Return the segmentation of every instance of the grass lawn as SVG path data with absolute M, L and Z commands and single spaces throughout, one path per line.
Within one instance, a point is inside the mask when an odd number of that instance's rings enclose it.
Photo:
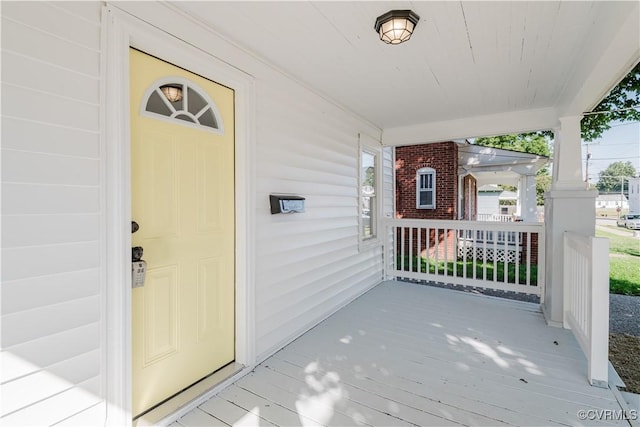
M 432 274 L 443 275 L 452 276 L 480 279 L 484 278 L 483 267 L 485 264 L 480 260 L 476 260 L 475 273 L 474 277 L 474 270 L 473 261 L 467 261 L 466 263 L 461 260 L 454 262 L 451 261 L 446 263 L 440 261 L 436 263 L 434 259 L 429 259 L 421 258 L 420 263 L 420 272 L 427 273 L 427 260 L 428 262 L 428 273 Z M 516 269 L 514 264 L 509 263 L 507 266 L 507 283 L 515 284 Z M 417 257 L 413 257 L 411 268 L 409 266 L 409 259 L 405 256 L 404 263 L 404 270 L 418 272 L 418 264 Z M 504 282 L 504 262 L 497 262 L 495 270 L 497 281 Z M 526 266 L 521 264 L 517 267 L 519 271 L 518 284 L 526 284 Z M 486 276 L 487 280 L 493 280 L 494 274 L 494 265 L 493 261 L 486 262 Z M 530 285 L 537 286 L 537 265 L 531 265 L 530 270 Z M 397 265 L 403 265 L 402 260 L 398 256 Z
M 619 235 L 599 230 L 596 230 L 596 236 L 609 238 L 610 244 L 610 292 L 613 293 L 631 295 L 640 295 L 640 239 L 629 236 L 629 237 Z

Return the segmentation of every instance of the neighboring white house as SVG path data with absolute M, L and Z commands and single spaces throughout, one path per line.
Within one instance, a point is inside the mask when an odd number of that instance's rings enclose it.
M 599 208 L 614 209 L 619 207 L 622 209 L 629 209 L 629 203 L 626 196 L 622 194 L 599 194 L 596 199 L 595 205 L 597 209 Z
M 478 192 L 477 211 L 478 217 L 482 219 L 486 215 L 494 215 L 496 216 L 501 214 L 499 203 L 500 199 L 499 198 L 504 190 L 496 185 L 489 184 L 478 187 Z
M 486 220 L 491 217 L 496 218 L 510 217 L 516 214 L 517 205 L 514 203 L 500 203 L 503 202 L 517 202 L 519 198 L 517 192 L 504 190 L 496 185 L 489 184 L 481 186 L 478 190 L 478 216 L 479 220 Z
M 629 181 L 628 193 L 629 197 L 628 204 L 629 214 L 640 214 L 640 177 L 636 177 L 634 178 L 630 178 Z
M 383 254 L 387 244 L 383 219 L 393 217 L 394 168 L 391 146 L 548 129 L 555 133 L 553 181 L 546 200 L 544 313 L 549 324 L 563 326 L 564 232 L 594 235 L 594 191 L 585 191 L 581 173 L 580 120 L 640 59 L 639 2 L 412 2 L 423 19 L 408 45 L 384 46 L 372 29 L 376 16 L 385 12 L 389 3 L 367 2 L 0 2 L 2 21 L 2 277 L 0 422 L 4 425 L 131 425 L 137 400 L 165 386 L 168 378 L 182 380 L 205 361 L 178 363 L 180 370 L 156 368 L 156 377 L 141 388 L 135 372 L 179 356 L 188 343 L 219 336 L 232 360 L 227 368 L 239 376 L 383 280 Z M 304 197 L 304 213 L 270 214 L 270 195 Z M 144 246 L 147 286 L 133 286 L 132 246 Z M 361 195 L 361 165 L 366 157 L 375 165 L 375 192 Z M 197 258 L 186 255 L 198 243 L 204 248 L 233 248 Z M 192 241 L 180 240 L 180 259 L 173 264 L 174 248 L 167 241 L 192 233 Z M 369 224 L 362 223 L 362 197 L 370 200 Z M 139 222 L 140 230 L 132 235 L 132 221 Z M 496 40 L 505 40 L 504 48 L 496 49 Z M 153 259 L 163 260 L 162 268 L 152 264 Z M 223 289 L 209 287 L 221 280 Z M 494 165 L 500 172 L 510 165 Z

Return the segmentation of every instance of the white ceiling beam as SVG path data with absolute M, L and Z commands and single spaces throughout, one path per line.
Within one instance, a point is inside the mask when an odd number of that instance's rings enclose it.
M 519 111 L 479 116 L 445 121 L 427 123 L 383 129 L 382 145 L 391 146 L 410 145 L 458 139 L 519 133 L 551 129 L 558 125 L 558 118 L 555 108 L 544 108 L 535 110 Z
M 507 164 L 485 165 L 487 166 L 479 165 L 462 165 L 461 168 L 469 172 L 475 173 L 488 172 L 512 172 L 521 175 L 535 175 L 539 168 L 538 166 L 543 166 L 544 165 L 531 164 Z
M 566 88 L 563 98 L 567 101 L 558 105 L 559 117 L 578 115 L 592 110 L 608 93 L 616 85 L 622 80 L 634 65 L 640 61 L 640 2 L 623 2 L 624 9 L 620 12 L 628 14 L 621 26 L 616 19 L 611 23 L 618 30 L 607 48 L 602 52 L 595 49 L 591 49 L 592 56 L 584 55 L 584 60 L 571 81 L 571 85 Z M 609 30 L 605 27 L 602 31 Z

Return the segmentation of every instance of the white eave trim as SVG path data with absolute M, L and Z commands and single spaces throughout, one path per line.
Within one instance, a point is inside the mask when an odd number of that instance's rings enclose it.
M 456 140 L 473 137 L 491 136 L 552 129 L 557 126 L 558 116 L 554 108 L 545 108 L 540 109 L 517 111 L 464 118 L 445 121 L 427 123 L 384 129 L 382 143 L 386 146 L 414 145 L 432 142 Z

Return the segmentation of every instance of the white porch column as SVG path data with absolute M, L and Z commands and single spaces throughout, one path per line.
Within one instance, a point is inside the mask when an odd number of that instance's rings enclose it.
M 560 126 L 554 130 L 554 144 L 552 182 L 551 190 L 545 194 L 545 261 L 546 266 L 545 277 L 545 301 L 542 308 L 548 323 L 557 326 L 563 326 L 564 309 L 563 304 L 563 279 L 564 275 L 563 232 L 571 231 L 592 237 L 595 233 L 595 199 L 598 191 L 588 191 L 582 178 L 581 145 L 581 137 L 580 122 L 583 116 L 560 117 Z
M 582 176 L 581 145 L 581 130 L 580 123 L 583 116 L 576 116 L 560 118 L 560 127 L 554 130 L 553 163 L 552 183 L 551 190 L 575 190 L 586 189 Z
M 520 177 L 518 185 L 518 212 L 524 222 L 537 222 L 537 198 L 535 176 L 533 175 L 525 175 Z

